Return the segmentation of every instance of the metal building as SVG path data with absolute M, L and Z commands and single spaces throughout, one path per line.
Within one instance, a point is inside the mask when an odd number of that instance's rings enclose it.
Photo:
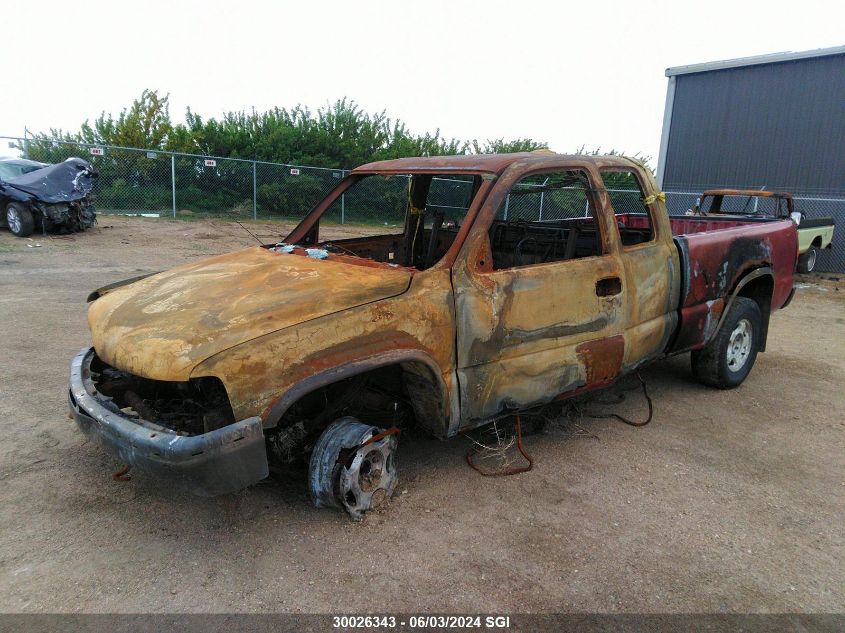
M 809 217 L 834 216 L 837 225 L 833 249 L 822 253 L 817 264 L 817 270 L 845 272 L 845 46 L 801 52 L 790 52 L 667 68 L 668 84 L 657 172 L 658 181 L 664 190 L 672 213 L 682 213 L 703 189 L 718 187 L 779 189 L 794 193 L 797 207 Z

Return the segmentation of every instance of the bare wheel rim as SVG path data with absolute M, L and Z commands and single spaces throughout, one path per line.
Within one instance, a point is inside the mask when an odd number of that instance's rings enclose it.
M 7 223 L 10 230 L 14 233 L 20 232 L 22 226 L 22 222 L 18 210 L 14 207 L 9 207 L 7 210 Z
M 733 372 L 738 372 L 744 367 L 751 353 L 753 340 L 753 333 L 751 324 L 748 319 L 741 319 L 737 324 L 731 333 L 728 344 L 727 355 L 727 367 Z
M 355 520 L 361 520 L 368 510 L 378 508 L 389 500 L 398 482 L 397 456 L 398 436 L 393 432 L 373 441 L 374 437 L 381 434 L 384 430 L 362 423 L 354 418 L 348 416 L 337 420 L 323 431 L 312 452 L 309 465 L 309 490 L 316 507 L 333 507 L 343 509 Z
M 367 510 L 376 508 L 384 504 L 392 494 L 398 479 L 394 453 L 397 445 L 396 436 L 388 436 L 377 442 L 359 448 L 351 461 L 340 468 L 338 486 L 338 498 L 345 509 L 354 519 L 360 519 Z

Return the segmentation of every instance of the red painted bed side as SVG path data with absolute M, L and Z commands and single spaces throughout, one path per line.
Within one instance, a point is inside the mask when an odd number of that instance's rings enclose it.
M 675 236 L 681 259 L 682 284 L 679 331 L 671 351 L 675 353 L 703 347 L 714 333 L 727 301 L 743 278 L 757 268 L 771 268 L 774 277 L 771 304 L 772 311 L 782 307 L 792 291 L 797 252 L 797 232 L 791 219 L 766 222 L 751 222 L 716 220 L 702 222 L 695 219 L 672 218 L 673 230 L 699 230 Z

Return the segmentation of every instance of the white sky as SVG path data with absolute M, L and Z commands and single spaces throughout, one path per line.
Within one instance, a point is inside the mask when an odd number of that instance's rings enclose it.
M 529 137 L 548 141 L 554 151 L 572 151 L 583 145 L 657 156 L 666 88 L 665 67 L 789 50 L 797 51 L 845 44 L 845 4 L 837 2 L 646 1 L 560 2 L 471 1 L 433 2 L 327 1 L 313 2 L 203 1 L 96 2 L 66 0 L 8 3 L 2 8 L 4 57 L 0 94 L 0 135 L 23 135 L 24 125 L 35 132 L 57 127 L 73 131 L 103 111 L 117 113 L 148 87 L 171 95 L 171 117 L 181 122 L 187 105 L 204 117 L 219 116 L 223 111 L 303 104 L 315 109 L 345 95 L 367 109 L 402 119 L 416 134 L 439 128 L 444 136 L 472 139 Z

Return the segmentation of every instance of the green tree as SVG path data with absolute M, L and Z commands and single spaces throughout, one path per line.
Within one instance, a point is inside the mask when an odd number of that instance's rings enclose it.
M 575 152 L 576 155 L 595 156 L 605 155 L 612 156 L 624 156 L 637 162 L 654 174 L 654 170 L 650 164 L 653 160 L 652 156 L 640 153 L 639 151 L 631 155 L 614 149 L 604 150 L 600 147 L 591 150 L 587 150 L 584 144 Z
M 476 153 L 496 153 L 534 150 L 547 147 L 546 143 L 530 139 L 469 141 L 443 137 L 439 131 L 414 134 L 402 120 L 390 118 L 385 111 L 370 113 L 363 110 L 356 102 L 345 97 L 315 111 L 299 104 L 291 108 L 274 108 L 261 112 L 255 110 L 224 112 L 221 117 L 204 118 L 190 108 L 186 109 L 185 123 L 172 123 L 169 111 L 169 95 L 161 96 L 156 90 L 144 90 L 138 99 L 116 116 L 103 112 L 92 123 L 86 120 L 77 134 L 52 129 L 49 134 L 37 135 L 35 144 L 42 160 L 57 159 L 62 152 L 50 144 L 54 139 L 188 153 L 341 169 L 347 169 L 367 162 L 413 156 L 431 156 Z M 132 173 L 125 173 L 126 183 L 133 182 Z
M 471 145 L 472 153 L 477 154 L 505 153 L 528 152 L 540 149 L 548 149 L 548 145 L 546 142 L 538 141 L 528 138 L 520 138 L 509 141 L 508 142 L 501 138 L 497 139 L 489 139 L 482 145 L 476 140 L 471 140 Z
M 139 98 L 134 100 L 130 108 L 124 108 L 116 118 L 111 114 L 101 113 L 91 126 L 87 120 L 82 124 L 78 140 L 89 143 L 114 145 L 147 149 L 164 149 L 173 128 L 169 112 L 169 95 L 161 96 L 154 90 L 144 90 Z

